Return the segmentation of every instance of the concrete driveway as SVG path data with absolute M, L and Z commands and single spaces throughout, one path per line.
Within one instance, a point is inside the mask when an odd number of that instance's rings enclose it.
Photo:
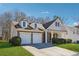
M 75 52 L 62 48 L 54 46 L 53 46 L 50 44 L 38 44 L 34 45 L 24 46 L 22 47 L 26 49 L 34 55 L 37 56 L 78 56 L 79 54 L 79 53 Z

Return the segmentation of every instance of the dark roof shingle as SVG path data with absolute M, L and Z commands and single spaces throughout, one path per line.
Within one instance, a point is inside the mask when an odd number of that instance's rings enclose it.
M 23 28 L 18 24 L 14 26 L 17 28 Z M 32 27 L 28 25 L 27 28 L 24 29 L 30 29 L 28 30 L 33 29 Z
M 46 29 L 56 20 L 53 20 L 44 24 L 43 25 Z

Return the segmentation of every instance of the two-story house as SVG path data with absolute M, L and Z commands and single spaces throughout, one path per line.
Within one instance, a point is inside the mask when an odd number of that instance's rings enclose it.
M 64 24 L 62 20 L 60 20 L 62 19 L 58 17 L 53 20 L 44 24 L 30 22 L 25 19 L 21 21 L 18 22 L 14 21 L 11 22 L 11 26 L 10 29 L 11 27 L 10 34 L 10 38 L 14 36 L 20 36 L 22 40 L 21 44 L 30 44 L 45 43 L 51 43 L 52 42 L 52 38 L 59 38 L 72 39 L 73 42 L 77 42 L 75 41 L 79 40 L 79 28 L 75 27 L 70 27 Z

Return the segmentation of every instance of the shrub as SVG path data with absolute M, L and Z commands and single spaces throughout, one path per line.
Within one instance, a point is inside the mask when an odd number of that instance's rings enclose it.
M 66 43 L 72 43 L 72 40 L 70 39 L 66 39 Z
M 18 46 L 21 45 L 21 38 L 17 36 L 13 36 L 15 37 L 11 37 L 13 38 L 9 40 L 9 43 L 14 46 Z
M 76 42 L 79 43 L 79 41 Z
M 2 40 L 2 37 L 0 37 L 0 40 Z
M 66 40 L 62 38 L 52 38 L 52 43 L 58 44 L 62 44 L 66 43 Z

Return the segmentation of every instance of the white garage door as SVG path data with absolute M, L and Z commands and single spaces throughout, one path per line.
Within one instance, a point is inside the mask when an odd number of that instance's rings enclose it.
M 20 32 L 20 36 L 22 40 L 21 43 L 22 44 L 31 44 L 31 33 L 27 32 Z
M 42 33 L 33 33 L 33 41 L 34 45 L 36 43 L 42 43 Z

